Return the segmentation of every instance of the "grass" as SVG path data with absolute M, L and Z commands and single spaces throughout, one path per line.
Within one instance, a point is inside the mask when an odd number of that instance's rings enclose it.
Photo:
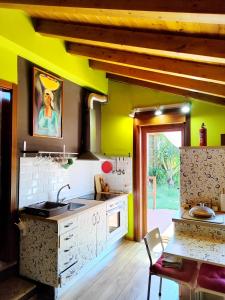
M 170 187 L 166 184 L 164 185 L 157 185 L 157 189 L 156 208 L 159 209 L 169 209 L 178 210 L 180 203 L 179 204 L 180 193 L 178 187 L 179 186 Z M 148 192 L 148 208 L 153 208 L 153 199 L 151 194 L 151 190 L 149 187 Z

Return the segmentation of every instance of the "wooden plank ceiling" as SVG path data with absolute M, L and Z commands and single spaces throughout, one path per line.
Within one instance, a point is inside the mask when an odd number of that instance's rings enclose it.
M 161 0 L 150 1 L 142 0 L 122 0 L 118 1 L 106 0 L 24 0 L 20 1 L 12 0 L 4 1 L 0 1 L 0 7 L 23 9 L 33 20 L 36 31 L 47 36 L 59 38 L 64 40 L 67 51 L 73 55 L 78 55 L 90 58 L 89 63 L 92 68 L 105 71 L 109 79 L 131 83 L 172 93 L 225 105 L 225 0 L 173 0 L 169 1 Z

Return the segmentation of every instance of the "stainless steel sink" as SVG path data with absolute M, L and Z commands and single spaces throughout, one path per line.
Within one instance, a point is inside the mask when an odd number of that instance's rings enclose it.
M 46 201 L 48 202 L 42 202 L 38 203 L 25 207 L 25 212 L 29 214 L 41 216 L 45 217 L 49 217 L 57 215 L 63 213 L 68 210 L 68 203 L 61 203 Z
M 86 204 L 78 203 L 70 202 L 68 208 L 70 210 L 75 210 L 80 208 L 86 206 Z

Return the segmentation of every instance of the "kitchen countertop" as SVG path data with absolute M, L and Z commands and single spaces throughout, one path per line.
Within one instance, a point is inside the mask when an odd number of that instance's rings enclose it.
M 225 224 L 225 214 L 224 212 L 220 212 L 216 213 L 216 215 L 224 217 L 224 222 L 222 223 L 215 223 L 204 221 L 197 219 L 199 220 L 193 219 L 188 219 L 182 218 L 182 216 L 185 212 L 188 213 L 188 210 L 185 210 L 181 208 L 180 210 L 176 212 L 172 219 L 173 222 L 182 222 L 194 224 L 204 226 L 209 226 L 209 225 L 213 227 L 222 228 L 224 229 Z
M 179 256 L 183 258 L 194 260 L 201 262 L 209 262 L 209 263 L 225 267 L 225 240 L 224 242 L 217 240 L 205 237 L 206 238 L 196 236 L 195 234 L 187 233 L 189 234 L 181 233 L 176 233 L 170 241 L 164 251 L 164 253 Z
M 82 207 L 74 210 L 69 210 L 61 214 L 50 217 L 47 218 L 35 215 L 28 214 L 24 212 L 21 212 L 21 217 L 24 218 L 30 218 L 38 220 L 43 220 L 41 221 L 48 222 L 59 223 L 66 220 L 67 219 L 79 214 L 86 210 L 91 209 L 97 206 L 104 205 L 107 203 L 113 202 L 115 199 L 128 194 L 119 194 L 113 198 L 106 201 L 88 200 L 76 198 L 72 199 L 67 199 L 69 200 L 64 201 L 64 203 L 71 203 L 69 202 L 84 204 L 86 205 Z

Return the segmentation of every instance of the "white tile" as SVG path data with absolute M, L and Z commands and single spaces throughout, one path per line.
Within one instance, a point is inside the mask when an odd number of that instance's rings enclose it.
M 38 160 L 35 158 L 22 158 L 20 161 L 19 207 L 21 208 L 25 205 L 29 205 L 37 202 L 46 201 L 55 201 L 58 190 L 65 184 L 70 184 L 71 190 L 62 190 L 62 197 L 66 197 L 69 199 L 77 197 L 94 191 L 94 175 L 102 173 L 101 169 L 102 161 L 74 160 L 74 164 L 68 169 L 63 169 L 59 163 L 42 160 Z M 121 190 L 125 185 L 125 179 L 122 180 L 121 175 L 111 174 L 107 174 L 107 181 L 112 189 Z

